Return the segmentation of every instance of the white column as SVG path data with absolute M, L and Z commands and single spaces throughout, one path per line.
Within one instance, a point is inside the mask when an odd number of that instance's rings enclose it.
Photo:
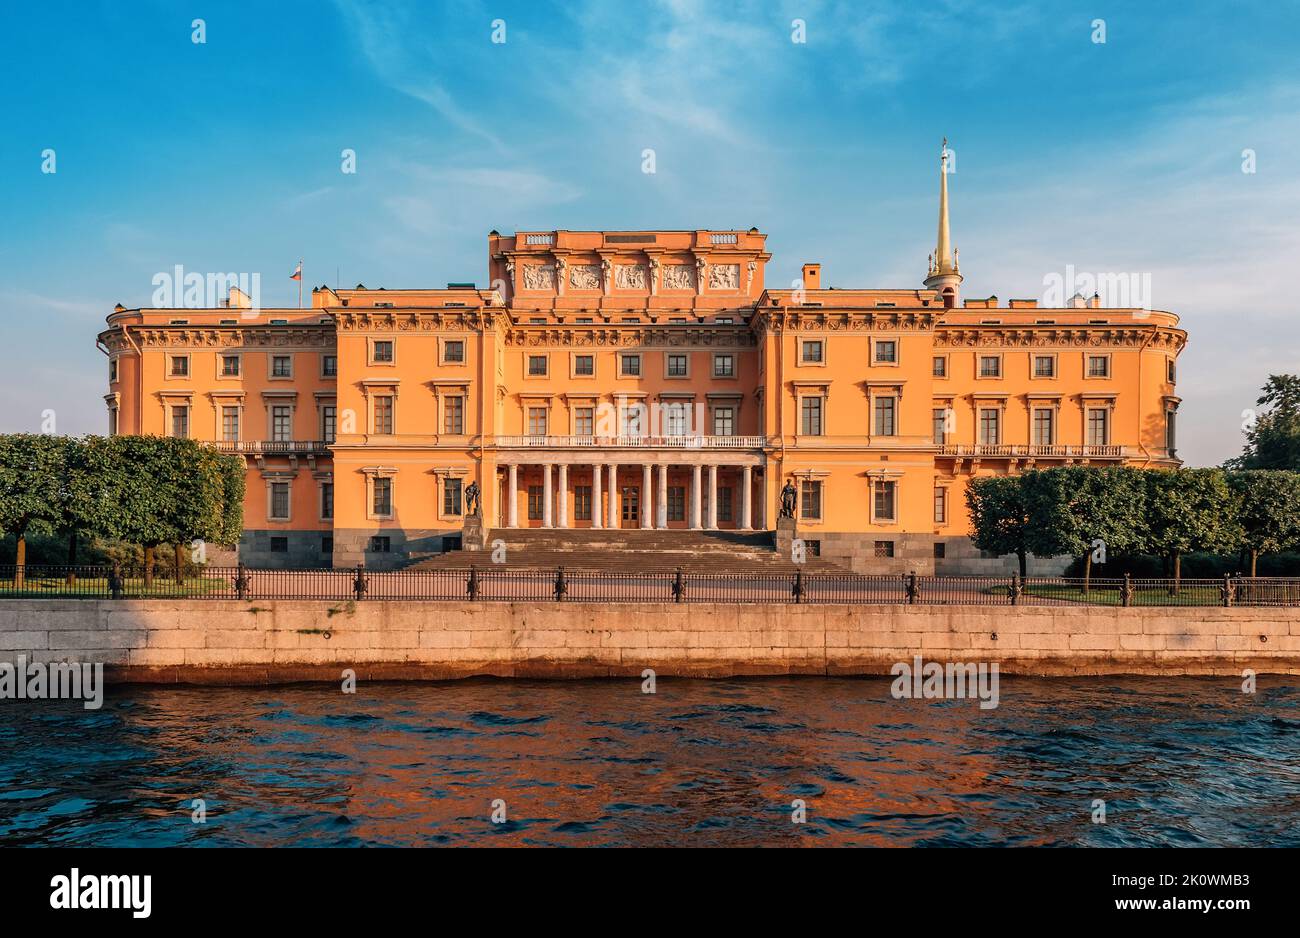
M 717 501 L 718 497 L 717 478 L 717 470 L 719 468 L 715 465 L 708 466 L 709 474 L 709 492 L 707 529 L 712 530 L 717 530 Z
M 544 465 L 543 504 L 543 528 L 551 528 L 553 523 L 552 502 L 552 465 L 548 463 Z
M 658 467 L 658 483 L 656 513 L 656 521 L 658 529 L 666 529 L 668 520 L 667 489 L 667 481 L 668 467 L 661 463 Z
M 610 464 L 608 468 L 609 474 L 609 488 L 608 497 L 609 501 L 608 514 L 610 530 L 620 528 L 619 519 L 619 498 L 617 480 L 618 464 Z
M 701 526 L 701 503 L 702 481 L 702 467 L 698 464 L 693 467 L 693 476 L 691 492 L 691 503 L 690 526 L 692 530 L 699 530 Z
M 568 528 L 568 498 L 567 491 L 568 481 L 567 464 L 559 464 L 558 469 L 558 528 Z
M 603 527 L 602 484 L 602 467 L 598 465 L 592 465 L 592 508 L 591 515 L 592 527 L 598 529 Z
M 745 530 L 752 530 L 752 505 L 751 501 L 752 493 L 752 467 L 746 465 L 743 469 L 742 494 L 742 508 L 741 527 Z
M 652 520 L 649 509 L 651 503 L 650 492 L 652 484 L 652 470 L 650 464 L 643 464 L 642 483 L 640 501 L 640 522 L 642 528 L 650 528 Z
M 518 481 L 518 465 L 510 464 L 508 468 L 508 499 L 507 503 L 508 515 L 508 526 L 513 529 L 518 527 L 517 495 Z

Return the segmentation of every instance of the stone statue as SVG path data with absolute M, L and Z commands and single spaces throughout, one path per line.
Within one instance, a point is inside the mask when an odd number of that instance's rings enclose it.
M 480 514 L 480 490 L 476 481 L 471 481 L 465 490 L 464 494 L 466 503 L 466 512 L 468 516 L 475 517 Z
M 797 496 L 797 490 L 791 481 L 787 481 L 780 494 L 781 502 L 780 517 L 787 518 L 791 518 L 795 517 L 795 511 Z

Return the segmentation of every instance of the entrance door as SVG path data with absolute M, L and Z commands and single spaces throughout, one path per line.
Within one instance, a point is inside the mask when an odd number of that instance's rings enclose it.
M 623 522 L 639 522 L 640 500 L 640 486 L 626 486 L 621 488 L 621 518 Z

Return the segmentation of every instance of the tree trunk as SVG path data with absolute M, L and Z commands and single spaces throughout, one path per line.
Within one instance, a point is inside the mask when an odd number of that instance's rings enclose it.
M 1022 549 L 1017 551 L 1017 555 L 1019 567 L 1019 573 L 1022 580 L 1027 576 L 1027 553 Z
M 183 586 L 184 582 L 184 577 L 183 554 L 184 545 L 178 543 L 174 545 L 175 579 L 176 586 Z
M 1250 549 L 1250 577 L 1255 578 L 1257 575 L 1257 563 L 1259 551 L 1255 549 Z
M 1181 571 L 1181 552 L 1175 552 L 1173 556 L 1173 572 L 1174 577 L 1172 591 L 1173 595 L 1178 595 L 1180 591 Z
M 149 545 L 144 547 L 144 559 L 143 584 L 146 589 L 152 587 L 153 581 L 154 551 L 154 545 Z
M 14 581 L 15 588 L 21 589 L 25 581 L 26 545 L 25 534 L 20 534 L 17 539 L 16 548 L 16 561 Z
M 74 530 L 69 532 L 68 567 L 66 578 L 67 585 L 71 586 L 75 584 L 76 580 L 75 566 L 77 561 L 77 532 Z
M 1092 562 L 1092 553 L 1088 552 L 1085 556 L 1085 565 L 1083 591 L 1085 596 L 1089 594 L 1090 590 L 1090 581 Z

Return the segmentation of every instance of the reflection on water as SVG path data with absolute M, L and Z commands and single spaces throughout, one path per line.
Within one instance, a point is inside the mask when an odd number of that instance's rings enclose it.
M 642 695 L 639 679 L 574 682 L 495 681 L 360 685 L 355 697 L 321 685 L 275 688 L 125 688 L 112 691 L 98 713 L 67 702 L 6 701 L 0 704 L 0 842 L 8 844 L 119 845 L 999 845 L 1300 845 L 1300 682 L 1263 678 L 1256 696 L 1242 695 L 1235 679 L 1002 679 L 1000 708 L 980 711 L 976 701 L 894 701 L 884 678 L 784 678 L 715 681 L 659 679 L 657 695 Z M 1091 824 L 1092 801 L 1107 801 L 1107 824 Z M 508 823 L 490 822 L 494 799 L 506 801 Z M 795 798 L 807 803 L 807 824 L 790 822 Z M 190 821 L 195 798 L 207 801 L 207 823 Z

